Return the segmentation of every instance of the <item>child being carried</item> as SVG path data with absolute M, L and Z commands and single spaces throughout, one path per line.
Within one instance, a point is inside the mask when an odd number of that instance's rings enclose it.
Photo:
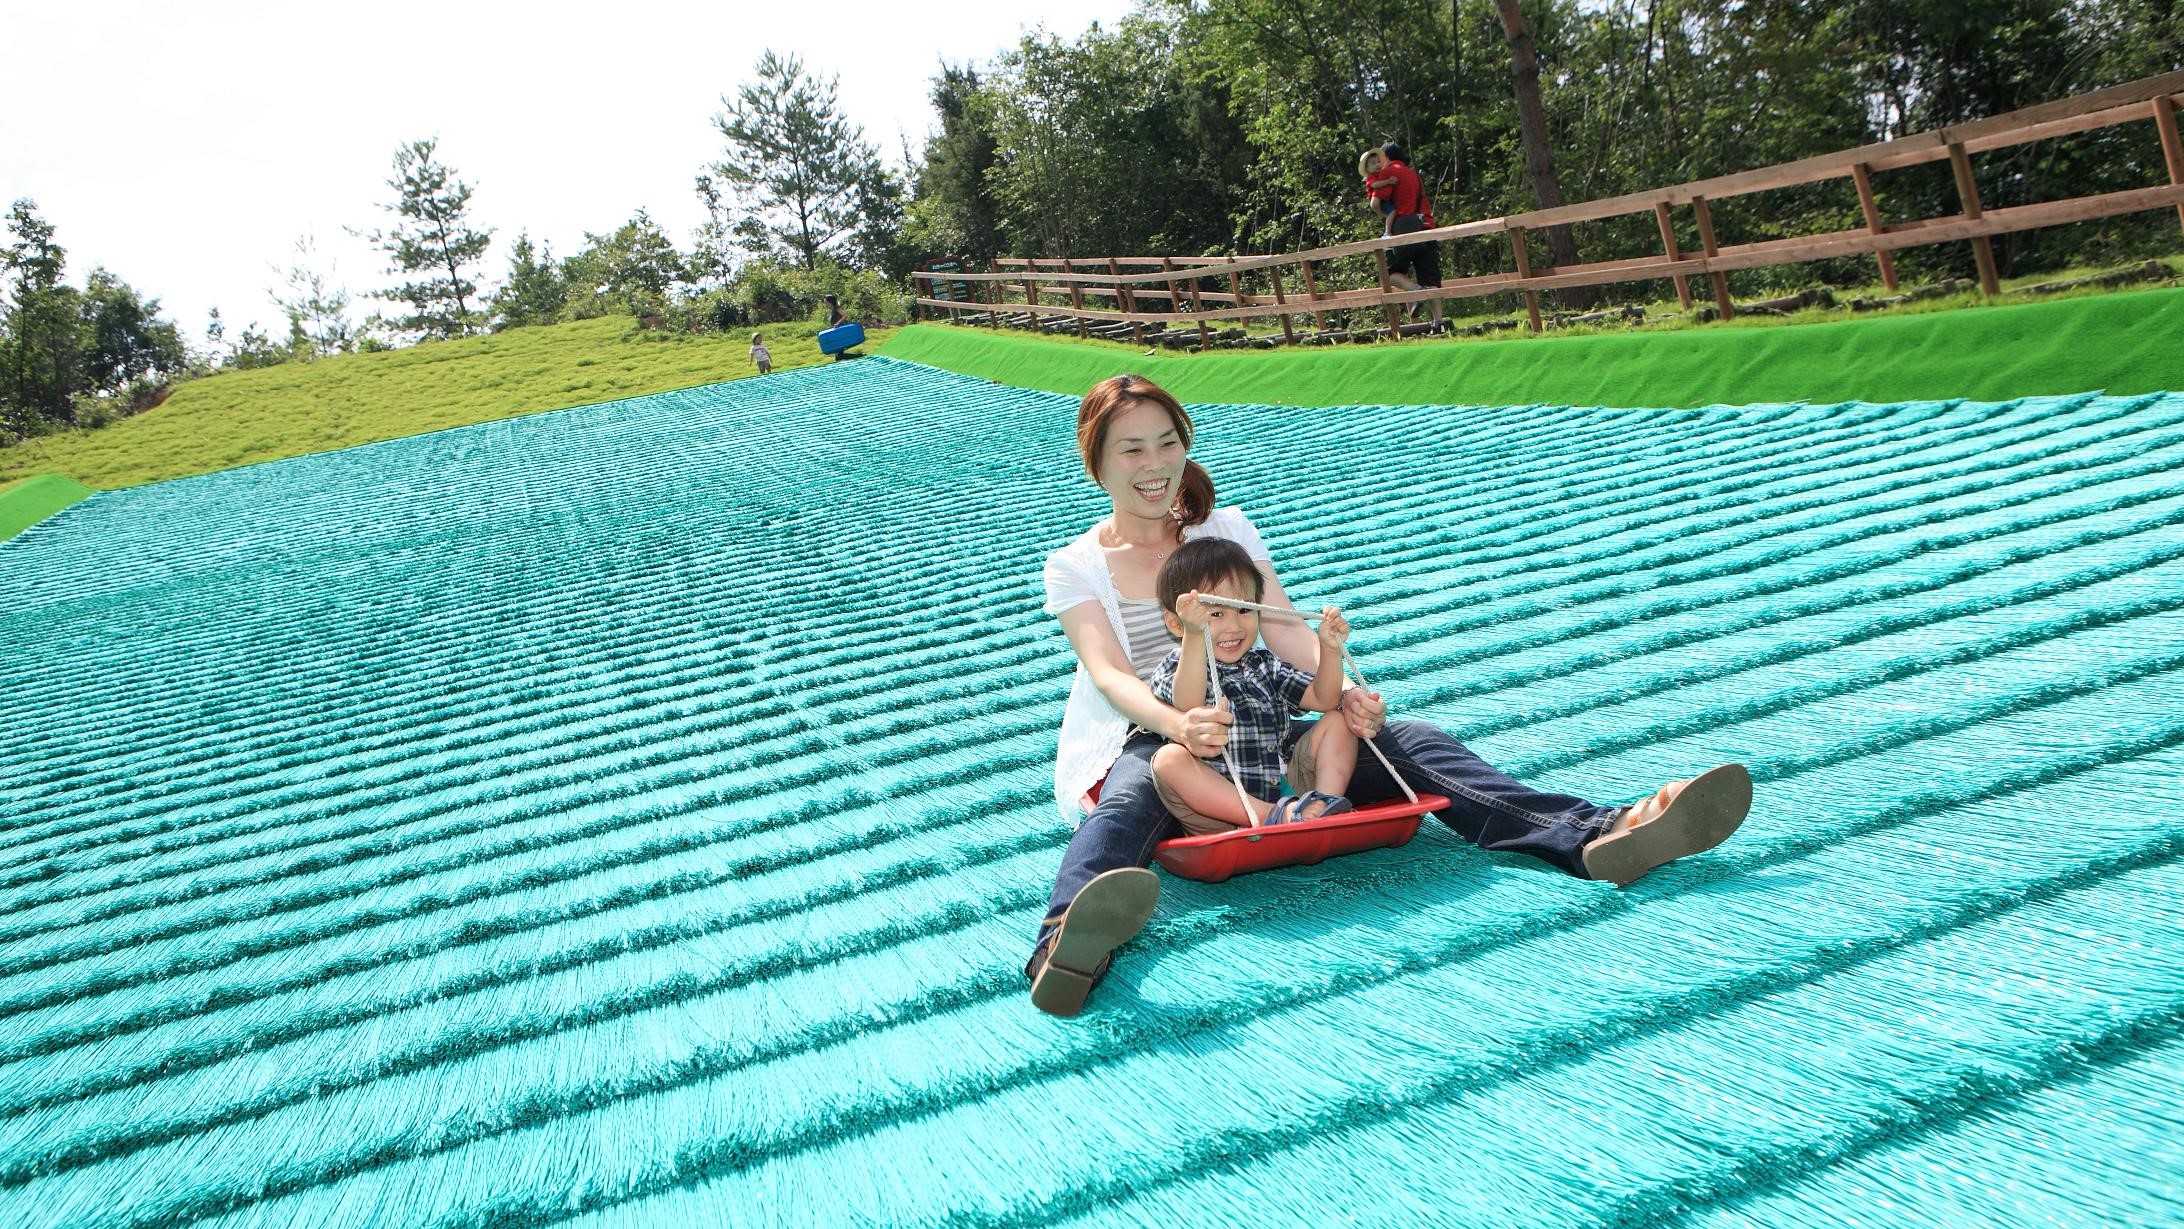
M 1358 740 L 1339 716 L 1292 729 L 1291 717 L 1306 712 L 1330 713 L 1339 708 L 1343 686 L 1342 653 L 1349 627 L 1338 608 L 1326 607 L 1317 630 L 1318 662 L 1310 675 L 1258 645 L 1259 613 L 1203 602 L 1201 594 L 1258 603 L 1263 593 L 1264 579 L 1244 549 L 1225 538 L 1205 537 L 1183 544 L 1163 566 L 1156 582 L 1165 624 L 1182 639 L 1149 681 L 1156 697 L 1183 710 L 1208 704 L 1207 638 L 1209 630 L 1224 703 L 1234 716 L 1227 748 L 1238 778 L 1232 785 L 1223 759 L 1201 760 L 1177 743 L 1161 747 L 1152 758 L 1153 777 L 1161 799 L 1192 836 L 1317 818 L 1354 809 L 1344 797 L 1357 760 Z M 1293 754 L 1285 769 L 1295 796 L 1274 801 L 1285 773 L 1284 751 Z M 1238 783 L 1249 800 L 1238 798 Z

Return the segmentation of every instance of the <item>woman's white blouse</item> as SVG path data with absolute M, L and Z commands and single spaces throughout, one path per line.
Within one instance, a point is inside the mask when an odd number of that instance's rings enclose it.
M 1076 669 L 1059 736 L 1055 773 L 1056 802 L 1062 817 L 1073 825 L 1082 823 L 1082 796 L 1103 777 L 1120 754 L 1131 723 L 1104 698 L 1080 660 Z M 1129 640 L 1123 624 L 1120 601 L 1099 540 L 1098 523 L 1075 541 L 1049 555 L 1044 566 L 1045 612 L 1055 617 L 1086 602 L 1098 602 L 1107 617 L 1117 642 L 1129 656 Z M 1207 536 L 1226 538 L 1239 544 L 1254 561 L 1272 561 L 1256 528 L 1240 510 L 1218 506 L 1201 525 L 1184 528 L 1183 540 Z

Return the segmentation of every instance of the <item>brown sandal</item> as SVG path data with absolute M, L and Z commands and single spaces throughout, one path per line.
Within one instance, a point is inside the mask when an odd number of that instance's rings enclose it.
M 1596 839 L 1585 846 L 1582 854 L 1587 873 L 1593 878 L 1625 886 L 1667 862 L 1719 846 L 1738 828 L 1750 809 L 1753 787 L 1747 770 L 1737 763 L 1714 768 L 1687 782 L 1652 818 Z M 1635 806 L 1645 807 L 1661 796 L 1657 794 Z
M 1034 1006 L 1055 1016 L 1075 1016 L 1081 1009 L 1113 950 L 1137 934 L 1149 920 L 1157 904 L 1160 889 L 1157 875 L 1145 868 L 1126 867 L 1107 871 L 1091 880 L 1071 902 L 1048 947 L 1045 963 L 1035 975 L 1031 992 Z

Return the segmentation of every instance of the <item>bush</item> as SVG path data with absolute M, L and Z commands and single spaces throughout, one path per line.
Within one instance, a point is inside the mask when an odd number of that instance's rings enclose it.
M 848 268 L 826 261 L 809 270 L 767 261 L 755 261 L 744 267 L 723 294 L 736 306 L 736 314 L 714 309 L 726 323 L 707 317 L 712 327 L 721 329 L 818 318 L 823 309 L 823 296 L 834 293 L 848 318 L 877 325 L 901 324 L 908 319 L 908 296 L 878 272 Z

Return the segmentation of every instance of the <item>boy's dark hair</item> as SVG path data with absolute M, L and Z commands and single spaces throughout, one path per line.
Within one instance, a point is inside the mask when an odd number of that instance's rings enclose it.
M 1163 610 L 1173 614 L 1180 595 L 1195 590 L 1205 593 L 1227 578 L 1247 579 L 1251 600 L 1256 602 L 1263 596 L 1264 578 L 1245 550 L 1231 539 L 1210 536 L 1198 538 L 1184 544 L 1163 564 L 1156 581 L 1158 599 Z

